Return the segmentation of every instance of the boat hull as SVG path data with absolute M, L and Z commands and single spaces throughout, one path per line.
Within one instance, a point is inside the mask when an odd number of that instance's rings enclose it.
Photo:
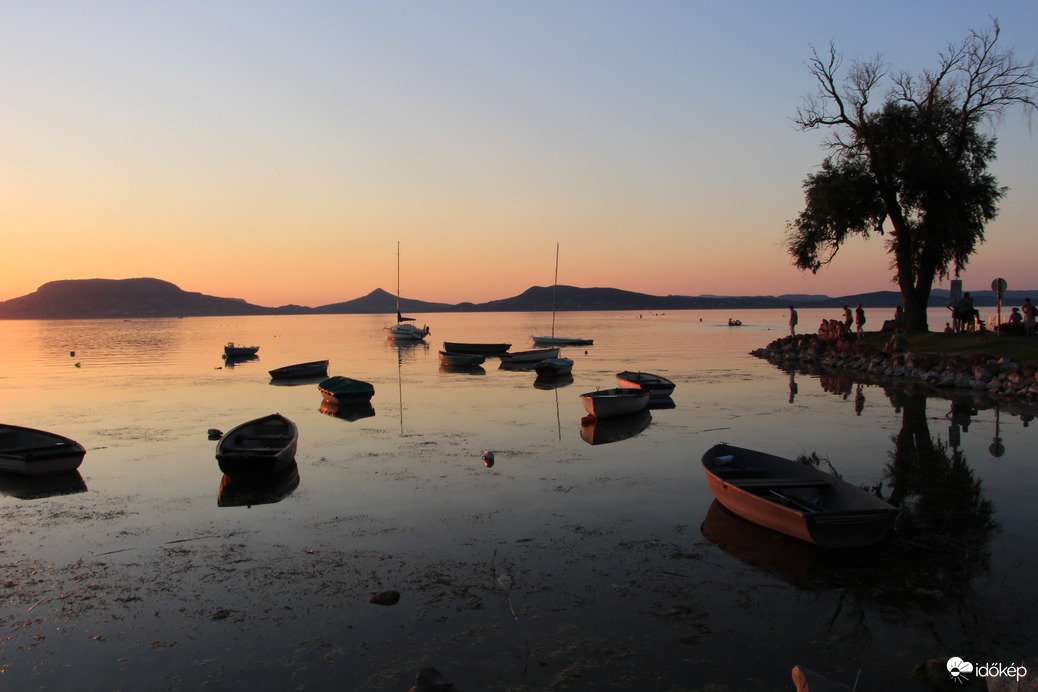
M 558 348 L 550 348 L 504 353 L 500 356 L 502 363 L 533 363 L 550 358 L 558 358 L 560 351 Z
M 476 343 L 454 342 L 443 342 L 444 351 L 455 353 L 471 354 L 492 355 L 499 354 L 507 352 L 511 345 L 507 343 Z
M 622 388 L 633 389 L 644 389 L 649 390 L 651 398 L 663 399 L 671 396 L 675 388 L 675 384 L 670 380 L 660 375 L 649 373 L 625 371 L 616 374 L 618 386 Z
M 535 344 L 540 345 L 574 346 L 593 345 L 593 339 L 573 338 L 549 336 L 532 336 L 531 338 Z
M 258 354 L 259 346 L 244 346 L 229 344 L 224 347 L 224 355 L 229 358 L 254 356 Z
M 559 357 L 545 359 L 537 363 L 535 367 L 536 372 L 539 377 L 556 377 L 571 374 L 574 362 L 572 359 Z
M 285 417 L 275 413 L 240 424 L 223 436 L 217 445 L 216 456 L 221 470 L 228 475 L 263 475 L 275 473 L 283 469 L 293 461 L 296 455 L 298 440 L 298 429 L 294 422 Z
M 649 391 L 616 388 L 587 393 L 580 395 L 586 411 L 597 418 L 603 418 L 630 415 L 647 408 L 650 396 Z
M 388 338 L 393 340 L 408 341 L 419 341 L 424 340 L 429 333 L 428 327 L 419 328 L 412 324 L 406 323 L 398 323 L 398 324 L 385 327 L 384 330 Z
M 882 540 L 892 527 L 898 510 L 878 498 L 836 477 L 812 467 L 769 454 L 723 444 L 714 446 L 703 455 L 702 462 L 710 488 L 718 502 L 732 512 L 756 524 L 825 548 L 851 548 L 871 545 Z
M 323 360 L 286 366 L 268 371 L 272 379 L 287 379 L 313 377 L 328 373 L 329 360 Z
M 29 476 L 42 476 L 65 473 L 76 470 L 81 464 L 86 452 L 85 448 L 77 442 L 66 437 L 45 431 L 18 426 L 0 425 L 0 471 Z
M 334 404 L 354 404 L 368 402 L 374 394 L 374 387 L 370 383 L 340 376 L 333 376 L 317 384 L 324 400 Z

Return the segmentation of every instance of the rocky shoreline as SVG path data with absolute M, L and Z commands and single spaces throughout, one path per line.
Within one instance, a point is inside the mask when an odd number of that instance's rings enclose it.
M 854 371 L 873 376 L 904 378 L 926 383 L 936 388 L 986 393 L 997 400 L 1038 403 L 1038 365 L 1031 363 L 1019 363 L 1007 358 L 996 358 L 982 354 L 968 356 L 956 354 L 944 355 L 908 351 L 890 353 L 846 339 L 830 340 L 815 334 L 785 336 L 773 341 L 766 347 L 752 351 L 751 355 L 766 359 L 775 364 L 814 364 L 829 368 Z

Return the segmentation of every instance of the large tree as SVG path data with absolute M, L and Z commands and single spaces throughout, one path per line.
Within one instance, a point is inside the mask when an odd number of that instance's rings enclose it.
M 1010 107 L 1022 106 L 1029 114 L 1038 108 L 1035 61 L 1018 62 L 1012 50 L 998 47 L 999 23 L 993 19 L 991 30 L 971 30 L 966 38 L 940 54 L 938 68 L 915 76 L 891 72 L 880 58 L 852 62 L 844 77 L 840 76 L 843 61 L 832 43 L 825 58 L 815 50 L 807 65 L 819 88 L 798 110 L 794 121 L 802 130 L 829 129 L 826 145 L 831 151 L 819 170 L 804 180 L 805 208 L 787 226 L 786 245 L 796 267 L 814 272 L 829 264 L 843 244 L 853 237 L 885 236 L 894 276 L 903 297 L 905 327 L 916 332 L 928 330 L 926 309 L 934 280 L 961 271 L 984 238 L 985 224 L 997 216 L 997 204 L 1007 191 L 987 169 L 995 158 L 996 138 L 986 133 Z M 887 81 L 890 90 L 873 106 L 874 94 Z

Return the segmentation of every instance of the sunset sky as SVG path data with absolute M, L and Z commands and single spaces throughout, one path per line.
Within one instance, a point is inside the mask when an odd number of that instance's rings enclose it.
M 560 244 L 559 284 L 612 287 L 658 295 L 824 293 L 833 296 L 894 288 L 882 238 L 848 246 L 817 276 L 797 271 L 783 248 L 785 224 L 803 208 L 802 180 L 823 161 L 822 134 L 797 131 L 791 117 L 815 86 L 804 62 L 832 40 L 847 60 L 882 54 L 891 67 L 917 73 L 936 65 L 939 51 L 997 16 L 1003 29 L 1000 43 L 1026 61 L 1038 55 L 1038 1 L 847 2 L 565 1 L 301 1 L 68 2 L 0 0 L 0 301 L 18 297 L 56 279 L 156 277 L 193 291 L 268 305 L 321 305 L 359 297 L 376 288 L 396 291 L 396 242 L 400 241 L 403 296 L 449 303 L 503 299 L 553 281 L 556 242 Z M 1010 191 L 963 278 L 966 289 L 982 290 L 1002 275 L 1012 289 L 1038 289 L 1038 132 L 1014 109 L 1001 122 L 995 175 Z

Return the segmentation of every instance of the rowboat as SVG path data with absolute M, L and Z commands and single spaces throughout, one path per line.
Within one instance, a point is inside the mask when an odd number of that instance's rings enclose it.
M 235 357 L 252 356 L 256 355 L 260 347 L 258 346 L 248 346 L 238 345 L 233 342 L 230 342 L 224 346 L 224 355 L 227 357 Z
M 0 428 L 0 471 L 31 476 L 55 474 L 73 471 L 79 467 L 85 455 L 85 448 L 75 440 L 53 433 L 24 427 L 2 424 Z
M 494 355 L 507 352 L 511 345 L 507 343 L 477 343 L 455 342 L 444 342 L 443 347 L 444 351 L 456 353 L 490 355 Z
M 675 388 L 674 382 L 658 374 L 627 371 L 616 373 L 617 384 L 622 388 L 649 390 L 651 398 L 663 398 L 671 396 Z
M 449 351 L 439 351 L 439 361 L 443 364 L 457 366 L 474 366 L 483 364 L 486 359 L 484 355 L 466 353 Z
M 539 361 L 534 368 L 538 377 L 556 377 L 568 374 L 572 372 L 574 361 L 568 358 L 556 357 L 558 358 L 549 358 Z
M 319 360 L 280 367 L 269 371 L 271 378 L 276 379 L 287 379 L 311 377 L 315 377 L 326 374 L 328 369 L 329 364 L 329 360 Z
M 709 449 L 702 457 L 702 464 L 711 490 L 718 501 L 730 511 L 754 523 L 825 548 L 842 548 L 867 546 L 882 540 L 894 523 L 898 510 L 881 499 L 849 483 L 816 468 L 767 453 L 720 444 Z
M 572 346 L 593 345 L 593 339 L 554 336 L 533 336 L 531 337 L 535 345 L 550 345 L 563 346 L 567 345 Z
M 502 363 L 534 363 L 549 358 L 559 358 L 560 349 L 556 348 L 548 348 L 502 353 L 500 356 Z
M 282 470 L 294 460 L 297 449 L 298 437 L 298 429 L 294 422 L 277 413 L 275 413 L 243 423 L 232 429 L 220 439 L 217 445 L 216 454 L 220 469 L 227 475 L 258 475 L 271 474 Z
M 648 405 L 650 395 L 649 391 L 619 388 L 613 388 L 586 393 L 580 395 L 586 411 L 597 418 L 603 418 L 633 414 L 645 409 Z
M 324 380 L 317 385 L 325 401 L 337 404 L 348 404 L 365 402 L 370 400 L 374 393 L 374 387 L 370 383 L 341 376 L 334 376 Z

